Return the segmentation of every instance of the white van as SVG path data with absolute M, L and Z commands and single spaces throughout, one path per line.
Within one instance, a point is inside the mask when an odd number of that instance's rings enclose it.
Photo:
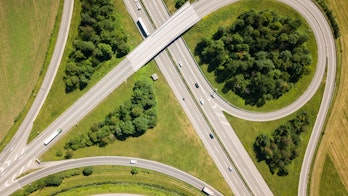
M 130 164 L 136 164 L 137 162 L 137 160 L 130 160 Z

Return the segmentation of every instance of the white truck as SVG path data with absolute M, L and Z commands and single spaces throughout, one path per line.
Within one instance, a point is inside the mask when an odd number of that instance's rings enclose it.
M 59 129 L 57 130 L 53 133 L 44 141 L 44 145 L 46 146 L 55 138 L 62 132 L 62 129 Z
M 145 24 L 142 19 L 143 18 L 139 17 L 137 22 L 138 26 L 142 32 L 142 35 L 143 33 L 144 37 L 148 37 L 150 34 L 148 30 L 145 25 Z
M 202 193 L 203 191 L 206 195 L 213 196 L 214 196 L 214 192 L 210 189 L 208 187 L 204 186 L 202 190 Z

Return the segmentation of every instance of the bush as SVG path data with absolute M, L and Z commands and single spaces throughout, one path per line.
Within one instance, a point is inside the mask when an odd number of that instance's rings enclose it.
M 88 176 L 92 174 L 93 172 L 93 168 L 91 167 L 86 167 L 82 172 L 84 176 Z
M 69 150 L 66 150 L 65 159 L 69 159 L 72 158 L 73 154 L 73 151 L 71 149 L 67 149 Z
M 57 158 L 58 157 L 61 157 L 63 154 L 62 150 L 60 148 L 56 153 Z
M 136 168 L 132 168 L 131 170 L 131 174 L 134 175 L 138 174 L 138 169 Z
M 51 175 L 45 178 L 46 187 L 47 186 L 59 186 L 63 180 L 63 178 L 61 176 L 57 175 Z

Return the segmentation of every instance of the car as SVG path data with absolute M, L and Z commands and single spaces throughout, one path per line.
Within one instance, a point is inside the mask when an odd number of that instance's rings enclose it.
M 141 10 L 142 8 L 141 4 L 140 4 L 139 0 L 135 0 L 135 4 L 136 4 L 138 10 Z
M 197 83 L 195 83 L 195 87 L 198 88 L 199 88 L 199 84 Z
M 215 93 L 211 93 L 211 97 L 214 98 L 215 98 Z
M 228 168 L 229 171 L 233 171 L 233 169 L 230 165 Z
M 209 135 L 211 139 L 214 139 L 214 136 L 211 132 Z
M 136 164 L 137 162 L 137 160 L 130 160 L 130 164 Z
M 204 100 L 203 99 L 199 99 L 199 101 L 201 104 L 202 106 L 204 104 Z
M 183 64 L 180 60 L 178 63 L 179 67 L 182 67 L 183 65 Z

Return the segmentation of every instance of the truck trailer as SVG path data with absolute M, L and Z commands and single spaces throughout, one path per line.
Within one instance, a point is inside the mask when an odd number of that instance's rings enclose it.
M 53 133 L 44 141 L 44 145 L 46 146 L 55 138 L 62 132 L 62 129 L 59 129 L 57 130 Z

